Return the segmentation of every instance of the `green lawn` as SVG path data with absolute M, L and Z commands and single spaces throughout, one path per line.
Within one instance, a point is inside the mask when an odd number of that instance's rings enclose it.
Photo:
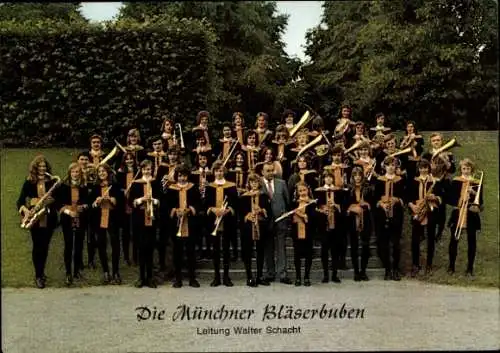
M 469 282 L 464 275 L 467 260 L 466 249 L 466 237 L 463 236 L 459 244 L 459 252 L 457 260 L 457 273 L 451 277 L 446 274 L 448 258 L 448 243 L 450 234 L 448 229 L 436 248 L 434 276 L 427 278 L 422 276 L 418 279 L 437 283 L 473 286 L 498 286 L 499 271 L 498 266 L 499 249 L 498 234 L 499 225 L 498 204 L 498 143 L 496 130 L 491 132 L 445 133 L 445 140 L 455 135 L 462 145 L 452 150 L 458 159 L 466 156 L 472 158 L 485 173 L 484 184 L 484 193 L 485 211 L 481 214 L 482 224 L 482 231 L 479 235 L 475 268 L 476 278 Z M 43 153 L 53 165 L 53 173 L 63 177 L 67 167 L 78 151 L 74 149 L 52 149 L 40 150 L 18 149 L 3 149 L 1 153 L 1 185 L 2 195 L 1 199 L 2 263 L 2 286 L 15 287 L 33 286 L 33 269 L 31 261 L 31 238 L 28 231 L 23 230 L 19 227 L 20 221 L 15 205 L 22 184 L 26 176 L 29 162 L 37 152 Z M 65 273 L 63 261 L 63 241 L 61 232 L 59 227 L 52 239 L 46 272 L 49 279 L 48 286 L 63 286 Z M 411 264 L 409 227 L 405 225 L 402 260 L 404 270 L 409 272 Z M 82 286 L 100 284 L 101 272 L 84 270 L 86 280 L 80 282 Z M 131 283 L 137 278 L 137 268 L 128 268 L 121 262 L 120 270 L 125 283 Z M 426 249 L 421 250 L 424 258 Z M 423 133 L 427 137 L 429 133 Z

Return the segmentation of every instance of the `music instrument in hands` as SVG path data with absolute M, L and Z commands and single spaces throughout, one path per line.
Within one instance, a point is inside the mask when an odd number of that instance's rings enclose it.
M 437 157 L 439 157 L 445 161 L 445 162 L 449 163 L 449 161 L 442 156 L 442 153 L 448 150 L 449 149 L 460 146 L 456 138 L 454 138 L 452 139 L 441 147 L 434 151 L 432 155 L 431 160 L 433 160 Z
M 220 216 L 217 216 L 214 223 L 215 225 L 215 227 L 212 233 L 211 234 L 212 236 L 216 236 L 218 229 L 227 209 L 228 209 L 228 205 L 227 196 L 225 196 L 222 207 L 221 206 L 220 212 L 221 212 Z M 216 207 L 212 208 L 212 212 L 216 213 L 215 212 L 214 209 L 217 209 L 215 208 Z
M 48 176 L 53 180 L 56 180 L 52 187 L 39 199 L 31 199 L 30 203 L 36 202 L 30 210 L 25 206 L 21 206 L 21 213 L 23 214 L 23 218 L 21 222 L 21 228 L 26 229 L 31 229 L 38 220 L 45 214 L 49 212 L 48 207 L 48 200 L 52 195 L 53 191 L 63 182 L 59 176 L 53 176 L 48 173 L 44 173 Z
M 294 214 L 312 204 L 316 204 L 318 200 L 319 199 L 314 199 L 306 204 L 298 207 L 291 211 L 287 212 L 275 219 L 275 223 L 277 223 L 281 221 L 289 216 Z
M 109 195 L 110 190 L 112 189 L 112 185 L 110 185 L 108 189 L 105 192 L 100 198 L 101 201 L 98 202 L 97 198 L 92 205 L 93 208 L 99 207 L 102 201 L 107 199 Z
M 417 221 L 422 225 L 426 225 L 428 222 L 428 212 L 431 211 L 438 206 L 437 204 L 437 200 L 436 196 L 432 194 L 433 189 L 436 184 L 436 179 L 431 177 L 433 182 L 430 188 L 426 191 L 424 191 L 424 198 L 417 200 L 414 214 L 413 219 Z M 424 181 L 424 188 L 425 188 L 429 177 Z
M 484 173 L 482 170 L 480 173 L 481 174 L 479 182 L 477 185 L 471 185 L 471 180 L 465 181 L 466 185 L 466 196 L 459 200 L 459 214 L 457 224 L 454 235 L 455 239 L 459 241 L 461 234 L 462 230 L 467 226 L 467 211 L 469 210 L 472 212 L 480 212 L 480 194 L 482 186 Z M 470 193 L 473 191 L 472 187 L 477 187 L 477 190 L 475 190 L 475 196 L 471 205 L 469 201 L 470 197 Z
M 257 195 L 261 192 L 257 190 L 258 191 L 250 191 L 246 192 L 243 196 L 247 196 L 251 197 L 251 211 L 245 216 L 244 220 L 252 222 L 252 240 L 260 240 L 260 232 L 259 221 L 260 217 L 268 218 L 267 211 L 259 206 L 257 199 Z
M 185 149 L 185 146 L 183 136 L 182 127 L 180 123 L 175 123 L 174 128 L 174 144 L 177 145 L 176 135 L 175 133 L 175 129 L 177 128 L 179 129 L 180 141 L 180 147 L 181 149 Z

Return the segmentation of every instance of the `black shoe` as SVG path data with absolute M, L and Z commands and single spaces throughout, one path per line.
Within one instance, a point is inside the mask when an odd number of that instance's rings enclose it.
M 395 281 L 400 281 L 401 279 L 400 274 L 398 270 L 394 270 L 393 272 L 392 279 Z
M 304 286 L 308 287 L 311 286 L 311 283 L 309 278 L 305 278 L 304 281 Z
M 475 277 L 474 272 L 473 274 L 473 270 L 468 269 L 466 272 L 466 277 L 469 279 L 474 279 Z
M 257 287 L 257 281 L 255 279 L 251 278 L 249 279 L 247 279 L 247 286 L 252 287 Z
M 447 272 L 449 275 L 453 275 L 455 273 L 455 269 L 451 267 L 449 267 L 447 271 Z
M 128 264 L 126 265 L 130 267 L 132 265 L 132 261 L 131 263 L 130 259 L 125 259 L 125 263 Z
M 69 274 L 70 275 L 66 275 L 66 279 L 65 282 L 66 286 L 71 286 L 73 282 L 73 277 Z
M 337 283 L 341 283 L 341 281 L 337 275 L 338 274 L 333 274 L 331 280 L 333 281 L 331 282 Z
M 189 286 L 196 288 L 199 288 L 200 286 L 199 282 L 195 279 L 194 278 L 189 281 Z
M 147 286 L 150 288 L 157 288 L 157 286 L 154 280 L 153 279 L 149 279 L 147 282 Z
M 211 282 L 210 286 L 212 287 L 216 287 L 220 285 L 221 285 L 221 281 L 220 278 L 213 278 L 215 279 Z
M 234 285 L 230 278 L 227 276 L 226 275 L 223 279 L 223 284 L 227 287 L 232 287 Z
M 86 266 L 90 269 L 96 269 L 96 265 L 95 262 L 91 261 L 89 263 L 88 261 L 88 266 Z
M 366 271 L 365 273 L 364 271 L 360 273 L 360 279 L 363 281 L 369 281 L 369 279 L 366 273 Z
M 41 278 L 44 282 L 46 282 L 48 278 L 47 277 L 44 273 Z
M 419 271 L 419 268 L 417 266 L 413 266 L 412 269 L 411 273 L 411 277 L 414 278 L 416 277 Z
M 145 281 L 139 280 L 137 282 L 136 280 L 135 287 L 137 288 L 141 288 L 145 285 L 144 282 Z
M 301 279 L 299 278 L 298 277 L 295 281 L 295 286 L 301 286 Z
M 426 266 L 425 273 L 425 275 L 430 276 L 433 274 L 433 269 L 431 265 L 427 265 L 429 266 Z
M 270 282 L 267 279 L 263 278 L 259 278 L 261 279 L 257 279 L 257 285 L 270 286 Z
M 45 287 L 45 280 L 44 282 L 42 278 L 36 278 L 35 281 L 36 287 L 40 289 L 46 288 Z
M 329 282 L 329 278 L 328 275 L 324 275 L 322 281 L 320 282 L 324 283 L 328 283 Z
M 360 273 L 356 273 L 355 271 L 354 276 L 354 281 L 359 282 L 357 281 L 361 281 L 361 278 Z
M 181 288 L 183 285 L 182 281 L 180 280 L 176 280 L 173 284 L 173 288 Z
M 80 272 L 75 272 L 73 276 L 74 279 L 78 280 L 82 278 Z
M 384 280 L 390 280 L 392 279 L 392 275 L 390 270 L 385 270 Z
M 110 276 L 108 272 L 106 272 L 104 273 L 103 282 L 105 284 L 109 284 L 110 282 Z
M 266 277 L 264 278 L 267 282 L 272 283 L 270 282 L 275 282 L 275 277 Z
M 280 283 L 287 284 L 289 285 L 292 284 L 292 280 L 290 278 L 286 277 L 280 279 Z
M 121 285 L 122 281 L 122 280 L 119 274 L 118 273 L 114 273 L 116 274 L 113 274 L 113 282 L 118 285 Z

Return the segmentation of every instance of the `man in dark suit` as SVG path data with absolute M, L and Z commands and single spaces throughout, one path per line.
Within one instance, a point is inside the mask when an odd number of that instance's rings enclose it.
M 274 220 L 286 212 L 290 204 L 290 201 L 287 186 L 284 180 L 275 178 L 274 173 L 274 163 L 266 163 L 263 167 L 263 191 L 267 193 L 270 199 L 272 212 L 269 216 L 268 236 L 266 236 L 267 242 L 264 249 L 267 272 L 267 276 L 266 280 L 271 281 L 275 280 L 276 273 L 278 273 L 280 278 L 281 283 L 290 284 L 293 282 L 287 277 L 286 246 L 285 240 L 289 226 L 289 218 L 275 224 Z M 274 255 L 276 249 L 277 253 L 277 270 L 276 268 Z

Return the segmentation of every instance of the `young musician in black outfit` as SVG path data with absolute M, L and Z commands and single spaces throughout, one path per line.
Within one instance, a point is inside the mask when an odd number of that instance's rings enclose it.
M 118 284 L 122 283 L 119 273 L 119 266 L 120 250 L 117 224 L 118 226 L 118 210 L 119 202 L 121 197 L 118 185 L 114 183 L 112 170 L 106 163 L 97 167 L 97 181 L 95 187 L 90 191 L 89 202 L 91 205 L 91 219 L 92 227 L 97 236 L 97 245 L 99 257 L 104 275 L 104 283 L 108 284 L 110 281 L 107 248 L 107 238 L 109 233 L 112 250 L 112 261 L 113 281 Z
M 66 279 L 65 283 L 69 286 L 73 283 L 73 278 L 80 279 L 80 273 L 82 260 L 84 236 L 87 225 L 86 211 L 89 207 L 88 200 L 88 188 L 86 187 L 81 168 L 78 163 L 71 163 L 68 169 L 67 183 L 62 184 L 56 192 L 56 204 L 60 214 L 60 218 L 64 239 L 64 260 L 66 271 Z M 72 260 L 74 260 L 73 271 L 72 270 Z
M 172 287 L 177 288 L 182 287 L 182 267 L 184 255 L 184 249 L 187 256 L 187 266 L 189 274 L 189 284 L 192 288 L 200 286 L 195 277 L 195 249 L 196 231 L 197 227 L 195 226 L 197 210 L 200 201 L 198 187 L 187 180 L 191 172 L 187 166 L 183 165 L 177 169 L 176 174 L 177 183 L 170 185 L 166 193 L 164 200 L 167 204 L 168 215 L 172 220 L 171 232 L 173 233 L 174 251 L 175 281 Z
M 340 258 L 340 253 L 342 241 L 342 234 L 340 234 L 344 200 L 345 197 L 342 188 L 335 187 L 333 183 L 333 176 L 332 172 L 327 170 L 323 174 L 324 185 L 315 189 L 315 195 L 318 200 L 318 220 L 320 224 L 318 228 L 321 235 L 321 257 L 324 275 L 321 283 L 328 283 L 329 279 L 329 269 L 328 265 L 329 255 L 331 255 L 332 261 L 332 281 L 336 283 L 341 282 L 337 274 Z
M 37 287 L 41 289 L 45 287 L 46 281 L 45 268 L 49 250 L 50 241 L 54 230 L 57 224 L 57 215 L 56 208 L 54 204 L 55 199 L 52 194 L 56 187 L 57 189 L 56 180 L 49 176 L 51 172 L 51 167 L 45 156 L 39 155 L 32 160 L 29 167 L 29 174 L 22 187 L 20 195 L 17 201 L 17 207 L 19 214 L 23 216 L 23 220 L 22 225 L 26 225 L 28 220 L 33 218 L 33 225 L 29 228 L 33 244 L 32 253 L 32 257 L 35 273 L 35 283 Z M 35 212 L 44 208 L 45 206 L 49 212 L 45 212 L 37 219 L 31 217 Z M 38 205 L 38 209 L 34 208 Z
M 123 157 L 124 158 L 122 164 L 117 172 L 117 184 L 120 189 L 124 202 L 120 203 L 119 208 L 120 215 L 119 220 L 119 225 L 121 229 L 122 245 L 124 260 L 129 266 L 131 265 L 130 258 L 130 241 L 132 238 L 132 259 L 135 266 L 137 264 L 138 256 L 138 238 L 139 234 L 133 233 L 132 224 L 132 209 L 129 203 L 129 198 L 130 188 L 134 180 L 138 178 L 140 172 L 134 155 L 132 152 L 128 151 Z
M 312 226 L 315 222 L 315 206 L 312 202 L 310 188 L 305 182 L 299 181 L 296 185 L 293 207 L 296 210 L 292 216 L 292 235 L 294 250 L 294 260 L 296 276 L 295 286 L 299 286 L 302 284 L 301 269 L 301 259 L 305 258 L 304 286 L 310 286 L 310 272 L 312 265 L 313 243 L 313 235 L 311 229 Z
M 139 288 L 146 285 L 151 288 L 156 288 L 156 284 L 153 279 L 152 271 L 153 263 L 153 254 L 156 237 L 156 229 L 158 221 L 158 214 L 157 210 L 160 203 L 160 189 L 159 182 L 153 179 L 152 175 L 153 171 L 152 161 L 144 160 L 140 165 L 142 178 L 134 181 L 130 189 L 129 201 L 129 205 L 133 207 L 133 220 L 134 232 L 138 232 L 139 236 L 139 279 L 135 286 Z
M 248 178 L 248 190 L 241 195 L 240 200 L 240 212 L 242 219 L 240 230 L 241 234 L 242 256 L 245 266 L 247 278 L 247 286 L 254 287 L 261 285 L 268 286 L 270 283 L 263 278 L 264 248 L 267 223 L 271 214 L 269 196 L 262 190 L 260 178 L 256 174 L 251 174 Z M 252 273 L 251 265 L 252 259 L 252 255 L 254 248 L 254 243 L 256 248 L 257 270 L 256 278 Z
M 347 221 L 351 247 L 351 255 L 354 271 L 354 281 L 368 281 L 369 279 L 366 273 L 367 266 L 370 255 L 370 240 L 372 228 L 371 206 L 373 203 L 373 190 L 365 176 L 364 170 L 360 167 L 354 167 L 351 173 L 351 181 L 347 195 L 346 206 L 347 204 Z M 359 264 L 359 242 L 361 242 L 361 264 Z
M 415 277 L 420 270 L 420 241 L 423 237 L 424 231 L 427 230 L 427 255 L 426 274 L 431 274 L 432 270 L 432 266 L 435 249 L 435 235 L 437 223 L 438 211 L 438 206 L 443 202 L 444 194 L 444 190 L 441 181 L 434 178 L 430 172 L 431 167 L 429 161 L 423 159 L 418 162 L 418 168 L 419 176 L 408 182 L 409 188 L 407 193 L 408 197 L 408 204 L 412 221 L 412 261 L 413 263 L 411 276 Z
M 466 231 L 467 235 L 468 255 L 468 260 L 466 272 L 468 277 L 474 277 L 473 271 L 476 252 L 477 232 L 481 230 L 481 222 L 479 214 L 483 209 L 483 201 L 482 180 L 474 178 L 475 166 L 470 159 L 466 158 L 459 163 L 461 175 L 452 180 L 448 196 L 448 204 L 454 207 L 452 211 L 448 222 L 451 232 L 449 247 L 449 264 L 448 273 L 452 275 L 455 271 L 458 244 L 462 231 Z
M 399 266 L 401 249 L 400 244 L 402 232 L 404 212 L 403 211 L 405 191 L 405 180 L 400 176 L 396 175 L 398 160 L 393 157 L 386 157 L 382 166 L 385 170 L 385 175 L 378 177 L 375 182 L 375 192 L 376 208 L 374 216 L 376 221 L 376 230 L 380 256 L 385 269 L 385 280 L 392 279 L 398 281 L 401 279 Z M 391 260 L 390 247 L 392 243 L 392 258 Z
M 212 287 L 221 285 L 220 274 L 221 241 L 222 243 L 223 267 L 224 272 L 222 284 L 229 287 L 234 285 L 229 277 L 230 255 L 229 246 L 230 248 L 231 237 L 236 236 L 235 231 L 236 222 L 235 217 L 235 211 L 237 207 L 238 196 L 235 184 L 226 180 L 225 177 L 226 171 L 221 162 L 215 162 L 212 168 L 214 176 L 214 181 L 208 184 L 206 189 L 207 213 L 209 221 L 213 228 L 212 232 L 213 248 L 214 279 L 211 284 Z

